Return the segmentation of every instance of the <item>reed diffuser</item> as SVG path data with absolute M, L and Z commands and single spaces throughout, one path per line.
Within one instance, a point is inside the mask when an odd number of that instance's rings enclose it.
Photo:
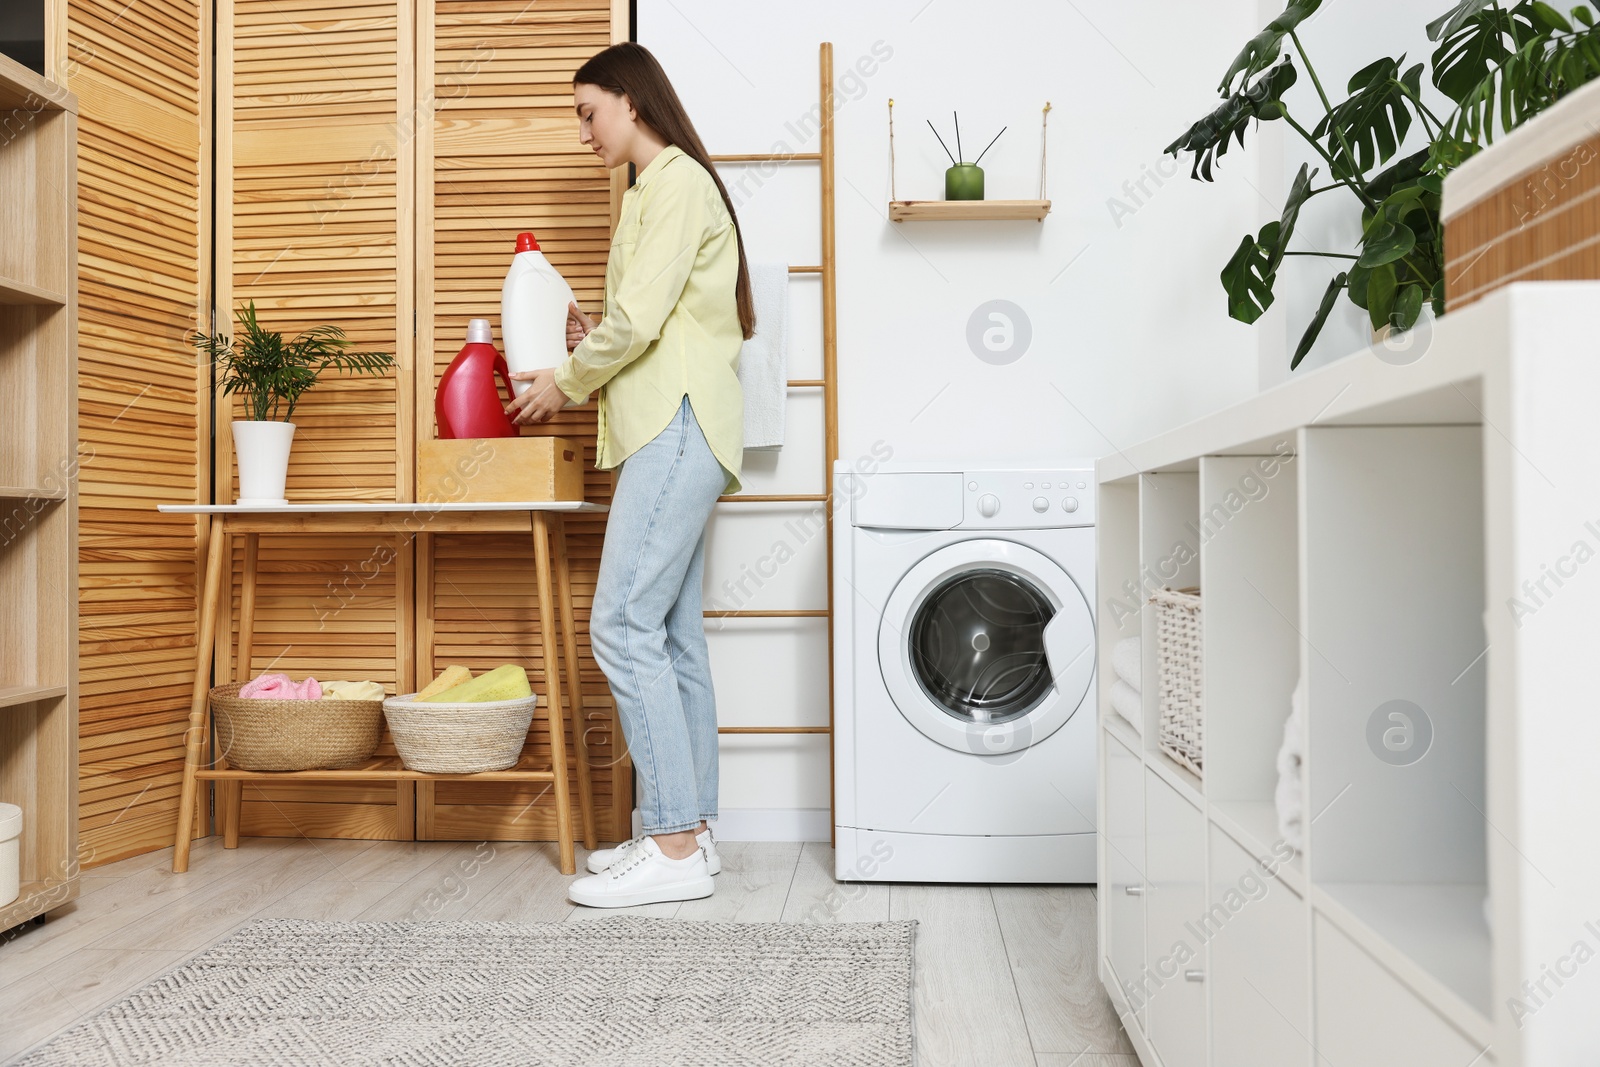
M 1005 130 L 1004 126 L 972 163 L 962 162 L 958 115 L 953 112 L 957 153 L 952 156 L 947 146 L 929 119 L 928 124 L 952 163 L 945 176 L 945 200 L 980 201 L 984 199 L 984 174 L 979 164 L 983 156 Z

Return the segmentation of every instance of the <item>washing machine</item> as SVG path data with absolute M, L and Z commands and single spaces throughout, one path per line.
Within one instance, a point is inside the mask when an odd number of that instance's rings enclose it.
M 836 877 L 842 881 L 1090 883 L 1096 881 L 1096 739 L 1094 729 L 1094 480 L 1091 460 L 1058 469 L 960 469 L 951 464 L 892 463 L 863 471 L 842 461 L 835 466 L 833 605 Z

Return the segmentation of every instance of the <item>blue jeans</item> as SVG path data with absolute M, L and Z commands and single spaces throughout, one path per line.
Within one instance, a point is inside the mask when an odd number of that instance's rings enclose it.
M 706 524 L 729 478 L 702 435 L 686 394 L 673 421 L 650 442 L 630 455 L 621 465 L 608 518 L 590 624 L 592 651 L 610 683 L 638 779 L 638 805 L 646 833 L 669 833 L 690 829 L 717 814 L 718 740 L 715 703 L 701 606 Z

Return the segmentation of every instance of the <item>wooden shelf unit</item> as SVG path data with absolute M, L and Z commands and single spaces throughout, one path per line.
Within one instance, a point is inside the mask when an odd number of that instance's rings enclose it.
M 891 201 L 889 206 L 891 222 L 977 220 L 997 221 L 1014 220 L 1041 221 L 1049 214 L 1051 204 L 1050 200 L 992 200 L 970 201 L 929 200 L 915 201 Z
M 70 92 L 0 55 L 0 107 L 11 116 L 0 144 L 0 197 L 6 198 L 7 238 L 0 245 L 0 636 L 0 801 L 23 808 L 20 860 L 21 896 L 0 906 L 0 930 L 15 926 L 72 900 L 78 893 L 78 751 L 76 214 L 77 102 Z

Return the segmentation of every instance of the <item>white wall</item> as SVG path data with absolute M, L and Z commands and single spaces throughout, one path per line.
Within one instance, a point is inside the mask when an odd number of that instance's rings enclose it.
M 1267 128 L 1225 156 L 1217 183 L 1199 184 L 1161 150 L 1218 102 L 1214 86 L 1238 49 L 1282 8 L 1271 0 L 1159 1 L 1135 6 L 1114 0 L 1018 0 L 980 10 L 947 0 L 756 5 L 735 0 L 639 0 L 636 37 L 660 58 L 711 152 L 816 151 L 817 43 L 835 43 L 840 456 L 848 461 L 888 447 L 898 459 L 951 458 L 966 464 L 1045 465 L 1107 454 L 1247 396 L 1286 374 L 1288 356 L 1327 281 L 1321 261 L 1296 260 L 1286 269 L 1278 305 L 1257 328 L 1229 320 L 1217 275 L 1241 237 L 1275 216 L 1300 157 Z M 826 723 L 826 631 L 820 620 L 712 623 L 712 652 L 722 721 L 737 724 Z M 826 601 L 823 539 L 785 526 L 801 509 L 726 503 L 713 524 L 705 594 L 723 607 L 822 607 Z M 827 746 L 817 737 L 724 740 L 724 812 L 810 812 L 743 820 L 757 837 L 804 824 L 815 834 L 828 801 Z M 983 160 L 989 199 L 1036 197 L 1040 180 L 1040 108 L 1049 100 L 1048 219 L 1041 223 L 892 223 L 887 99 L 895 99 L 895 191 L 900 199 L 942 199 L 946 156 L 926 124 L 931 118 L 953 151 L 951 110 L 959 110 L 967 160 L 1005 125 L 1008 129 Z M 724 164 L 752 261 L 819 262 L 817 167 L 802 162 L 771 172 Z M 1399 26 L 1420 41 L 1428 12 L 1400 18 L 1377 0 L 1340 0 L 1314 19 L 1305 36 L 1324 77 L 1340 83 L 1379 51 L 1367 38 L 1373 27 Z M 747 454 L 747 492 L 822 492 L 821 404 L 814 393 L 791 393 L 788 444 L 778 456 Z M 987 363 L 968 344 L 969 319 L 991 299 L 1017 304 L 1032 336 L 1025 351 Z M 791 378 L 820 374 L 820 302 L 814 278 L 792 281 Z M 1297 247 L 1346 247 L 1355 223 L 1312 208 Z M 1353 308 L 1332 324 L 1313 361 L 1363 345 Z

